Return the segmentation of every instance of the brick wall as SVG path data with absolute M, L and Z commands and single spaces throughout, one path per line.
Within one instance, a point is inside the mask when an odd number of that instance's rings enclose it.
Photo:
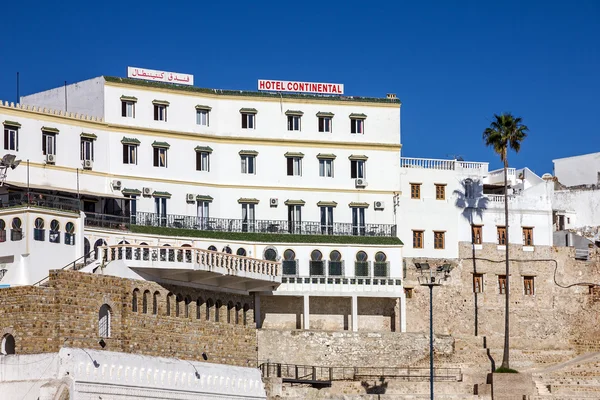
M 0 334 L 10 333 L 15 337 L 17 354 L 26 354 L 57 351 L 62 345 L 100 349 L 98 328 L 99 310 L 103 304 L 109 305 L 111 310 L 111 336 L 105 339 L 107 350 L 202 361 L 202 352 L 206 353 L 209 362 L 243 365 L 254 364 L 257 356 L 253 298 L 249 296 L 134 280 L 70 271 L 51 271 L 48 287 L 22 287 L 0 290 Z M 133 295 L 135 288 L 137 294 L 137 312 L 133 312 Z M 154 315 L 153 298 L 157 294 L 157 313 Z M 144 292 L 150 294 L 144 307 Z M 167 310 L 167 297 L 170 304 L 170 314 Z M 216 307 L 221 304 L 218 314 Z M 188 302 L 186 317 L 186 298 Z

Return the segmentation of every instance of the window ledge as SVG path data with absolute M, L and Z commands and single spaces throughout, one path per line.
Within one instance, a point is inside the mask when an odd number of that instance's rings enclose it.
M 535 247 L 533 246 L 523 246 L 522 250 L 525 252 L 533 252 L 535 249 Z
M 483 245 L 481 244 L 473 244 L 473 248 L 476 250 L 481 250 L 483 249 Z
M 506 250 L 506 245 L 497 245 L 497 250 Z

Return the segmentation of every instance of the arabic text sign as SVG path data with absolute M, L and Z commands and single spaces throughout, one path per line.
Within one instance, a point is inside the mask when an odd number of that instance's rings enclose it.
M 331 94 L 344 94 L 344 84 L 320 83 L 289 81 L 267 80 L 258 80 L 258 90 L 284 92 L 297 92 L 308 93 Z
M 160 82 L 173 83 L 185 85 L 193 85 L 193 75 L 189 74 L 184 74 L 172 72 L 152 70 L 133 67 L 128 67 L 128 78 L 141 79 Z

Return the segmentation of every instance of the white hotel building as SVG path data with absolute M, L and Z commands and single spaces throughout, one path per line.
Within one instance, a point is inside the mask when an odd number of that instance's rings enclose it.
M 7 168 L 0 212 L 0 285 L 38 285 L 52 269 L 76 267 L 87 271 L 255 294 L 257 327 L 293 329 L 401 330 L 405 329 L 402 248 L 396 227 L 395 193 L 407 190 L 400 187 L 400 102 L 395 98 L 371 98 L 215 90 L 120 78 L 100 77 L 20 98 L 21 104 L 0 104 L 0 121 L 4 126 L 3 149 L 22 161 L 15 169 Z M 280 270 L 235 270 L 190 257 L 197 250 L 214 258 L 224 257 L 238 266 L 251 259 L 282 261 Z

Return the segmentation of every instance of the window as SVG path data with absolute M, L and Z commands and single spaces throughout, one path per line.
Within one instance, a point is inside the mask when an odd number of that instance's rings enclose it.
M 254 232 L 255 228 L 255 204 L 249 203 L 242 203 L 242 232 Z
M 98 335 L 103 338 L 108 338 L 111 334 L 111 312 L 110 308 L 107 304 L 103 304 L 100 308 L 99 312 Z
M 322 177 L 333 177 L 333 159 L 319 159 L 319 176 Z
M 18 146 L 19 142 L 18 137 L 18 132 L 19 128 L 17 126 L 13 126 L 5 125 L 4 128 L 4 149 L 7 150 L 19 151 Z
M 210 154 L 209 152 L 199 151 L 201 152 L 196 152 L 196 170 L 199 171 L 204 171 L 209 172 L 210 168 Z
M 244 174 L 255 174 L 256 172 L 256 164 L 256 157 L 253 155 L 241 155 L 241 172 Z
M 75 227 L 74 223 L 70 222 L 67 222 L 65 226 L 65 244 L 68 245 L 75 245 L 75 235 L 74 233 Z
M 246 113 L 242 112 L 241 115 L 241 121 L 242 129 L 255 129 L 255 114 L 253 113 Z
M 154 167 L 161 167 L 166 168 L 167 166 L 167 151 L 168 149 L 164 147 L 155 147 L 153 148 L 154 162 Z
M 124 214 L 125 216 L 130 218 L 130 219 L 131 224 L 136 224 L 137 214 L 137 195 L 133 193 L 130 194 L 126 193 L 124 195 L 127 200 L 125 200 L 125 207 Z
M 288 115 L 287 118 L 287 130 L 290 131 L 300 131 L 301 129 L 301 116 L 299 115 Z
M 50 228 L 49 241 L 52 243 L 60 243 L 60 222 L 55 219 L 51 221 Z
M 334 226 L 333 217 L 333 206 L 320 206 L 321 234 L 325 234 L 332 235 Z
M 16 354 L 16 349 L 14 336 L 10 334 L 5 334 L 2 338 L 0 350 L 0 354 L 5 355 L 12 355 Z
M 139 289 L 135 288 L 132 294 L 132 312 L 138 312 L 138 305 Z
M 197 215 L 199 228 L 202 230 L 206 230 L 210 228 L 209 217 L 209 208 L 210 202 L 206 200 L 197 200 Z
M 423 248 L 423 235 L 424 231 L 414 231 L 413 229 L 413 248 Z
M 277 261 L 277 253 L 276 249 L 272 247 L 269 247 L 265 249 L 264 254 L 264 259 L 270 261 Z
M 126 100 L 122 99 L 121 102 L 121 111 L 122 117 L 131 118 L 135 118 L 135 101 L 133 100 Z
M 11 237 L 11 241 L 18 241 L 22 240 L 23 235 L 22 226 L 22 222 L 20 218 L 13 218 L 12 222 Z
M 523 245 L 526 246 L 533 246 L 533 228 L 529 227 L 524 227 L 523 230 Z
M 160 298 L 160 292 L 156 291 L 153 295 L 152 314 L 155 315 L 159 314 L 158 313 L 159 306 L 158 306 Z
M 167 120 L 167 104 L 161 104 L 155 103 L 154 106 L 154 120 L 157 121 L 162 121 L 166 122 Z
M 351 160 L 351 177 L 352 179 L 359 178 L 366 178 L 366 173 L 365 168 L 366 162 L 363 160 Z
M 469 178 L 464 181 L 465 195 L 465 197 L 471 199 L 471 198 L 475 198 L 475 184 L 473 180 Z
M 365 214 L 365 208 L 361 207 L 352 207 L 352 234 L 356 236 L 357 235 L 364 236 L 366 231 Z
M 287 175 L 290 176 L 301 176 L 302 174 L 302 158 L 300 157 L 288 157 L 287 160 Z
M 196 114 L 196 121 L 197 125 L 204 126 L 209 126 L 209 110 L 203 109 L 197 109 Z
M 364 132 L 364 120 L 362 119 L 358 119 L 352 118 L 351 121 L 351 133 L 354 134 L 363 134 Z
M 168 198 L 166 197 L 155 197 L 155 213 L 159 219 L 161 227 L 162 226 L 166 226 L 167 220 L 167 202 Z
M 497 244 L 500 245 L 506 245 L 506 228 L 503 226 L 498 226 L 497 229 Z
M 472 225 L 472 243 L 475 244 L 482 244 L 482 226 L 474 225 Z
M 434 234 L 434 249 L 444 249 L 445 247 L 445 239 L 444 241 L 445 236 L 445 232 L 439 231 L 435 231 Z
M 436 200 L 445 200 L 445 191 L 446 185 L 444 184 L 435 184 L 436 192 Z
M 498 275 L 499 294 L 505 294 L 506 292 L 506 283 L 507 283 L 506 279 L 506 275 Z
M 83 161 L 88 160 L 93 161 L 94 159 L 94 141 L 93 139 L 85 138 L 81 138 L 80 145 L 80 159 Z
M 48 155 L 46 154 L 55 155 L 56 153 L 56 133 L 50 132 L 42 131 L 42 151 L 43 155 Z
M 6 242 L 6 225 L 4 220 L 2 219 L 0 219 L 0 242 Z
M 523 277 L 524 281 L 524 294 L 527 295 L 534 295 L 534 277 L 532 276 L 525 276 Z
M 332 131 L 332 118 L 330 117 L 318 117 L 318 131 L 328 133 Z
M 311 253 L 311 257 L 309 265 L 309 271 L 311 276 L 325 276 L 324 266 L 324 262 L 322 258 L 322 253 L 318 250 L 313 250 Z
M 137 145 L 129 144 L 123 144 L 123 163 L 126 164 L 137 164 Z
M 302 231 L 302 218 L 301 220 L 302 204 L 288 204 L 288 233 L 295 233 L 300 234 Z
M 236 255 L 245 257 L 246 255 L 247 257 L 247 252 L 243 247 L 242 249 L 241 247 L 237 249 L 236 254 Z
M 406 287 L 404 288 L 405 298 L 409 299 L 413 297 L 413 293 L 414 289 L 412 288 L 406 288 Z
M 386 254 L 382 252 L 377 252 L 375 255 L 375 259 L 373 271 L 373 277 L 387 277 L 389 274 L 389 265 Z
M 473 274 L 473 292 L 476 293 L 482 293 L 483 291 L 483 274 L 481 274 L 475 273 L 477 274 Z
M 143 294 L 142 307 L 142 312 L 143 314 L 147 314 L 148 312 L 148 308 L 150 292 L 149 290 L 145 290 Z
M 410 184 L 411 188 L 411 199 L 420 199 L 421 188 L 421 184 L 416 183 L 412 183 Z
M 330 254 L 328 268 L 328 276 L 343 276 L 343 265 L 342 256 L 340 252 L 336 250 L 332 250 Z
M 355 268 L 355 277 L 366 277 L 370 276 L 369 271 L 369 266 L 368 257 L 367 253 L 363 251 L 359 251 L 356 255 Z
M 37 241 L 43 241 L 45 240 L 45 236 L 44 221 L 42 218 L 36 218 L 34 222 L 34 240 Z

